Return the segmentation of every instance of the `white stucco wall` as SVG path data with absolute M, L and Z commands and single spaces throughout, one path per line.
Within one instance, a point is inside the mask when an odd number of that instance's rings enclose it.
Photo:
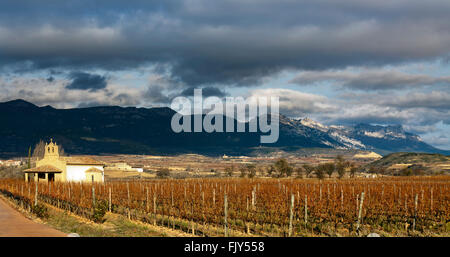
M 85 171 L 91 168 L 96 168 L 100 170 L 104 171 L 103 167 L 104 166 L 99 166 L 79 165 L 67 165 L 67 181 L 74 181 L 78 182 L 81 181 L 85 181 L 86 177 Z M 102 183 L 104 180 L 104 172 L 102 174 Z

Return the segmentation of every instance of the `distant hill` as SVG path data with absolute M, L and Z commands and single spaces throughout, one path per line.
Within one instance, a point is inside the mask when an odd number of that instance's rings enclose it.
M 367 165 L 367 169 L 375 168 L 375 170 L 401 170 L 409 168 L 412 169 L 416 168 L 430 173 L 443 172 L 450 172 L 450 156 L 445 156 L 440 154 L 420 153 L 410 153 L 401 152 L 397 153 L 394 153 L 387 155 L 382 158 Z
M 440 154 L 418 153 L 410 153 L 401 152 L 397 153 L 393 153 L 386 156 L 374 162 L 370 165 L 379 166 L 385 166 L 400 163 L 409 163 L 413 164 L 426 162 L 427 163 L 450 162 L 450 156 L 445 156 Z
M 328 135 L 346 148 L 368 150 L 373 151 L 379 154 L 384 155 L 394 152 L 414 152 L 437 153 L 449 155 L 450 151 L 438 149 L 426 143 L 417 135 L 404 131 L 401 125 L 382 126 L 378 125 L 362 124 L 358 124 L 354 126 L 326 126 L 308 119 L 301 120 L 303 125 L 316 128 L 328 134 Z M 340 147 L 338 144 L 334 147 Z
M 39 107 L 22 99 L 0 103 L 0 136 L 1 140 L 0 149 L 0 157 L 25 156 L 28 152 L 28 146 L 34 146 L 40 139 L 47 140 L 52 137 L 57 143 L 62 144 L 68 154 L 97 154 L 108 153 L 155 154 L 193 153 L 219 155 L 225 154 L 234 155 L 242 155 L 254 151 L 255 147 L 260 147 L 260 132 L 254 133 L 247 132 L 237 133 L 174 133 L 170 127 L 172 115 L 176 112 L 169 108 L 144 108 L 111 106 L 65 109 L 56 109 L 50 106 Z M 448 153 L 424 143 L 418 136 L 403 131 L 400 126 L 392 127 L 375 126 L 362 124 L 352 127 L 332 126 L 328 127 L 308 119 L 293 119 L 280 115 L 280 136 L 277 143 L 263 145 L 267 147 L 279 147 L 296 150 L 303 148 L 344 149 L 354 149 L 369 150 L 384 154 L 396 151 L 414 151 Z M 226 122 L 232 122 L 236 128 L 238 121 L 226 117 Z M 245 123 L 246 131 L 250 131 Z

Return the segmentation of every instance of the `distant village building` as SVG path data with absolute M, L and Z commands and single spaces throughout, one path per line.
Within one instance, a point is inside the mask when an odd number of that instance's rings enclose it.
M 3 160 L 5 161 L 0 160 L 0 166 L 8 167 L 19 166 L 23 163 L 22 162 L 17 160 Z
M 113 168 L 117 170 L 121 170 L 126 171 L 132 170 L 132 167 L 125 162 L 116 162 L 112 163 L 112 166 L 108 166 L 112 168 Z
M 141 165 L 130 165 L 125 162 L 115 162 L 110 165 L 108 165 L 107 169 L 116 170 L 126 171 L 143 172 L 143 166 Z
M 376 174 L 364 174 L 362 175 L 366 178 L 376 178 L 379 176 Z
M 68 182 L 104 182 L 104 164 L 101 162 L 88 157 L 65 157 L 59 156 L 58 145 L 51 140 L 51 143 L 45 145 L 45 149 L 44 158 L 36 162 L 36 167 L 30 169 L 24 170 L 25 174 L 25 180 L 30 181 L 30 176 L 34 176 L 34 181 L 45 181 L 49 182 L 53 181 Z
M 132 165 L 132 169 L 136 171 L 137 172 L 143 172 L 144 168 L 142 165 Z

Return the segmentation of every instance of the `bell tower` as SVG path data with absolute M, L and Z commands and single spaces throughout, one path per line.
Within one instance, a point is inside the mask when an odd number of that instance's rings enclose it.
M 59 149 L 57 144 L 55 142 L 54 144 L 51 138 L 50 143 L 49 143 L 45 145 L 45 151 L 44 158 L 54 158 L 58 159 L 59 157 Z

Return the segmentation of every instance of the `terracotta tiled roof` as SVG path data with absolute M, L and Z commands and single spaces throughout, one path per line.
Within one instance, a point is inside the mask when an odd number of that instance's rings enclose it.
M 62 172 L 61 170 L 53 166 L 49 165 L 43 165 L 33 168 L 29 168 L 31 169 L 24 170 L 24 172 Z
M 86 173 L 101 172 L 103 171 L 101 170 L 93 167 L 85 171 Z
M 93 158 L 80 156 L 81 157 L 64 157 L 65 162 L 66 160 L 67 165 L 104 165 L 104 163 L 96 160 L 94 159 Z

